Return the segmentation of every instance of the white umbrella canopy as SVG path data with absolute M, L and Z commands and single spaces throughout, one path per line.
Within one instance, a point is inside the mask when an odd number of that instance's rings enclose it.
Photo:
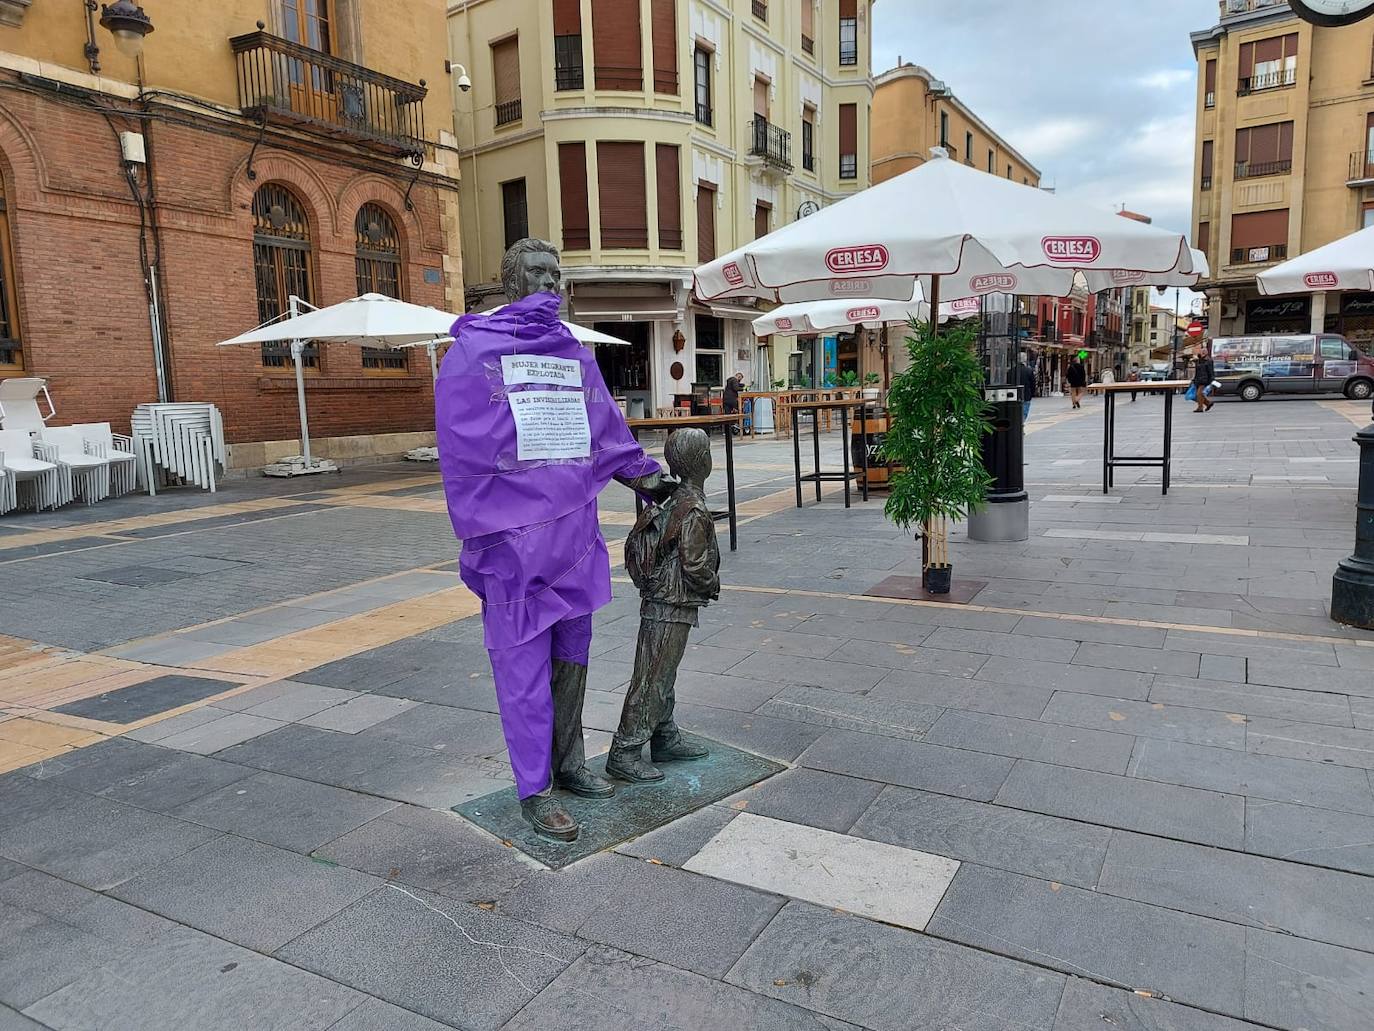
M 783 303 L 839 297 L 910 299 L 920 277 L 940 276 L 940 296 L 954 298 L 993 292 L 1063 296 L 1071 291 L 1074 273 L 1082 271 L 1095 291 L 1129 283 L 1111 283 L 1112 274 L 1141 274 L 1141 285 L 1176 277 L 1197 279 L 1203 272 L 1185 237 L 964 166 L 937 148 L 922 166 L 854 195 L 696 269 L 694 291 L 703 301 L 728 296 L 756 297 Z M 927 283 L 926 296 L 935 297 L 937 291 Z
M 451 327 L 458 316 L 435 308 L 417 305 L 374 293 L 370 293 L 290 318 L 282 319 L 222 342 L 219 346 L 304 340 L 348 343 L 377 348 L 413 346 L 449 340 Z
M 1359 231 L 1277 265 L 1256 275 L 1260 292 L 1265 295 L 1346 290 L 1374 290 L 1374 226 Z
M 890 324 L 907 324 L 910 320 L 925 321 L 929 319 L 930 307 L 918 293 L 917 297 L 907 301 L 895 301 L 878 298 L 844 299 L 794 303 L 781 306 L 753 320 L 752 325 L 756 337 L 793 333 L 821 333 L 860 325 L 869 329 L 877 329 Z M 971 297 L 940 304 L 940 322 L 980 314 L 979 298 Z

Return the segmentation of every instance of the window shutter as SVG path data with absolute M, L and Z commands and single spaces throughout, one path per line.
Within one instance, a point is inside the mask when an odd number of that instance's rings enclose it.
M 608 249 L 647 248 L 648 244 L 644 144 L 640 142 L 616 142 L 598 141 L 597 146 L 598 172 L 598 187 L 601 221 L 601 246 Z
M 1282 39 L 1282 56 L 1285 58 L 1292 57 L 1296 57 L 1298 49 L 1298 33 L 1294 33 L 1286 35 Z
M 1213 174 L 1214 146 L 1214 142 L 1210 140 L 1205 140 L 1202 145 L 1201 164 L 1202 164 L 1201 175 L 1204 179 L 1211 179 Z M 1237 160 L 1241 160 L 1237 151 Z M 1239 148 L 1239 137 L 1237 144 Z
M 500 105 L 521 100 L 518 37 L 513 37 L 495 44 L 491 46 L 495 86 L 495 104 Z
M 800 0 L 801 8 L 801 35 L 808 39 L 814 40 L 815 36 L 814 29 L 814 6 L 812 0 Z
M 1254 42 L 1254 60 L 1255 64 L 1281 60 L 1283 55 L 1283 37 L 1275 37 Z
M 697 226 L 698 264 L 703 264 L 713 260 L 716 256 L 716 238 L 715 225 L 716 191 L 715 187 L 699 182 L 697 194 Z
M 1245 43 L 1240 46 L 1238 75 L 1240 79 L 1247 79 L 1252 77 L 1255 60 L 1254 43 Z
M 592 0 L 593 38 L 593 53 L 595 65 L 595 87 L 601 90 L 624 91 L 643 90 L 643 72 L 641 51 L 640 0 Z
M 842 156 L 857 154 L 857 104 L 841 104 L 838 109 L 839 121 L 838 135 L 839 135 L 840 152 Z
M 581 0 L 553 0 L 553 26 L 555 35 L 581 35 Z
M 754 235 L 756 240 L 768 234 L 770 229 L 771 206 L 765 203 L 756 203 L 755 216 Z
M 563 231 L 563 246 L 565 250 L 582 250 L 590 248 L 590 231 L 585 142 L 561 143 L 558 150 Z
M 682 250 L 683 246 L 679 149 L 676 145 L 658 144 L 655 151 L 658 213 L 659 248 L 666 250 Z
M 678 84 L 676 0 L 652 0 L 652 49 L 653 55 L 655 92 L 678 95 Z
M 766 80 L 756 77 L 754 81 L 753 95 L 754 99 L 754 114 L 767 119 L 769 112 L 769 84 Z
M 839 16 L 840 20 L 857 19 L 857 0 L 840 0 L 839 5 Z
M 1215 59 L 1208 59 L 1205 64 L 1205 93 L 1214 94 L 1216 89 L 1216 85 L 1217 63 Z
M 1210 223 L 1206 222 L 1200 222 L 1198 228 L 1196 247 L 1205 254 L 1210 250 Z
M 1235 250 L 1246 249 L 1287 243 L 1289 209 L 1273 210 L 1233 215 L 1231 247 Z
M 1278 160 L 1291 162 L 1293 153 L 1293 138 L 1294 124 L 1291 120 L 1278 125 L 1279 136 L 1278 145 Z

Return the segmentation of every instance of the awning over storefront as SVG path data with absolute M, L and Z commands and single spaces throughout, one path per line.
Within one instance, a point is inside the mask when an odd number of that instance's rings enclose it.
M 582 322 L 679 320 L 683 315 L 669 284 L 638 283 L 621 287 L 595 283 L 574 283 L 571 286 L 568 304 L 571 318 Z

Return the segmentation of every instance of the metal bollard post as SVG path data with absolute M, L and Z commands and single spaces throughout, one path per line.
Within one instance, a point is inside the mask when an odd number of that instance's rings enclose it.
M 1374 423 L 1358 432 L 1354 439 L 1361 449 L 1357 498 L 1356 548 L 1350 557 L 1340 562 L 1333 578 L 1331 609 L 1332 619 L 1343 624 L 1374 630 Z

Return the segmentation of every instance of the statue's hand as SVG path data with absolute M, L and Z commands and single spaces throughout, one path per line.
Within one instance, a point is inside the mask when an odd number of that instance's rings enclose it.
M 662 503 L 670 498 L 681 484 L 677 481 L 662 476 L 656 484 L 649 485 L 642 493 L 646 493 L 656 503 Z

